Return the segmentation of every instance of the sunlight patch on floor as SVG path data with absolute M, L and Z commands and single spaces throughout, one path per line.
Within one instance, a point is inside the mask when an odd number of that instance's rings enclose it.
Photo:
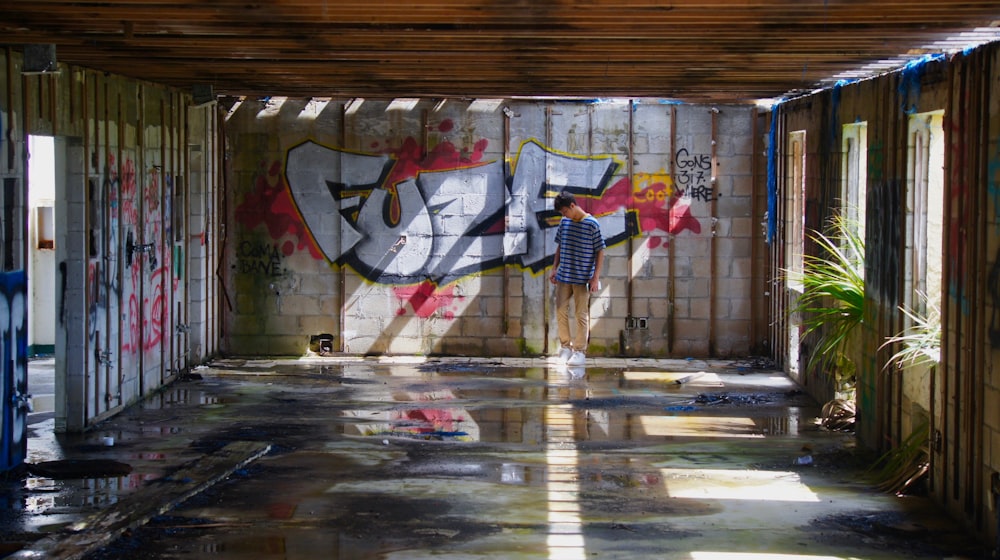
M 549 560 L 573 560 L 587 558 L 580 514 L 578 470 L 579 459 L 574 436 L 573 408 L 569 405 L 546 406 L 545 413 L 546 445 L 548 524 L 547 547 Z
M 820 501 L 819 497 L 803 483 L 797 473 L 784 471 L 707 469 L 661 469 L 663 481 L 671 497 L 678 498 L 727 500 L 747 500 L 781 502 L 802 502 L 811 503 Z

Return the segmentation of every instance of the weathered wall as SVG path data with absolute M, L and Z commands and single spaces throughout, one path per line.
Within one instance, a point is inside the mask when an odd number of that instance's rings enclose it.
M 868 123 L 866 183 L 867 188 L 865 322 L 855 345 L 847 350 L 858 366 L 858 437 L 864 444 L 884 452 L 899 445 L 917 429 L 927 430 L 930 453 L 929 487 L 938 500 L 982 535 L 997 538 L 991 479 L 1000 468 L 1000 395 L 997 366 L 1000 362 L 998 271 L 1000 264 L 1000 147 L 1000 44 L 993 44 L 946 59 L 929 60 L 879 78 L 845 85 L 779 105 L 780 146 L 791 131 L 807 131 L 805 215 L 807 229 L 820 230 L 825 219 L 842 206 L 840 195 L 843 176 L 841 135 L 845 124 Z M 906 323 L 901 306 L 912 308 L 915 301 L 915 229 L 920 213 L 943 209 L 944 227 L 927 231 L 941 249 L 926 258 L 940 275 L 942 326 L 941 362 L 935 369 L 886 367 L 899 345 L 885 344 L 887 338 L 899 334 Z M 912 116 L 943 110 L 942 151 L 943 185 L 932 193 L 923 211 L 916 196 L 930 188 L 913 181 L 916 139 L 908 127 Z M 823 397 L 824 372 L 802 372 L 799 379 Z M 778 187 L 786 205 L 791 187 L 783 175 Z M 808 358 L 808 340 L 798 358 L 800 368 Z M 785 230 L 779 241 L 788 243 L 793 232 Z
M 226 244 L 226 281 L 233 305 L 227 340 L 231 353 L 303 355 L 318 335 L 332 334 L 334 351 L 356 353 L 491 355 L 537 355 L 551 352 L 557 343 L 551 286 L 544 274 L 553 259 L 556 215 L 550 198 L 565 187 L 575 192 L 582 207 L 598 217 L 608 244 L 602 291 L 592 301 L 591 355 L 696 356 L 744 356 L 753 349 L 753 243 L 760 243 L 753 187 L 754 107 L 673 105 L 654 101 L 536 102 L 505 100 L 234 100 L 225 121 L 232 224 Z
M 59 65 L 57 73 L 21 75 L 21 55 L 9 48 L 0 53 L 0 108 L 4 133 L 0 146 L 0 176 L 13 193 L 4 213 L 17 226 L 3 232 L 2 244 L 9 268 L 23 268 L 27 244 L 20 232 L 27 230 L 27 194 L 33 186 L 27 164 L 30 135 L 55 136 L 56 225 L 56 416 L 58 429 L 80 430 L 157 389 L 185 369 L 218 350 L 207 334 L 218 317 L 215 310 L 192 321 L 190 302 L 214 297 L 206 284 L 205 246 L 216 242 L 217 235 L 209 237 L 206 213 L 213 213 L 218 181 L 215 159 L 217 123 L 212 106 L 194 108 L 187 93 L 82 68 Z M 196 262 L 197 277 L 190 274 L 188 261 Z M 201 342 L 189 351 L 190 340 Z M 201 156 L 191 158 L 196 146 Z

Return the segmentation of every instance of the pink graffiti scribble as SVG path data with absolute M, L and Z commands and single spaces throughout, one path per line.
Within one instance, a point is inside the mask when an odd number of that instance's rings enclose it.
M 247 194 L 236 210 L 236 220 L 250 231 L 261 224 L 266 225 L 271 238 L 277 240 L 289 233 L 296 241 L 294 247 L 300 250 L 307 248 L 314 259 L 322 259 L 323 255 L 309 233 L 291 197 L 290 191 L 281 173 L 281 162 L 272 162 L 264 171 L 265 163 L 261 165 L 262 171 L 257 177 L 254 191 Z M 287 255 L 291 254 L 290 246 L 286 244 L 281 250 Z
M 397 315 L 402 315 L 406 313 L 405 304 L 409 304 L 417 316 L 421 318 L 429 318 L 439 309 L 452 305 L 457 296 L 454 295 L 454 286 L 440 289 L 432 282 L 426 281 L 414 286 L 397 287 L 393 289 L 395 294 L 405 305 L 397 311 Z M 454 319 L 454 311 L 447 311 L 442 315 L 446 319 Z
M 128 340 L 124 341 L 122 347 L 123 353 L 134 355 L 140 351 L 148 352 L 154 350 L 165 340 L 164 333 L 165 328 L 172 320 L 170 307 L 166 299 L 169 290 L 176 292 L 179 286 L 179 279 L 171 277 L 170 270 L 171 266 L 169 262 L 152 272 L 148 286 L 153 296 L 145 296 L 140 304 L 138 293 L 133 292 L 129 297 L 128 308 Z M 171 284 L 168 289 L 163 286 L 167 283 Z
M 121 205 L 122 221 L 123 225 L 129 226 L 138 224 L 138 210 L 136 204 L 136 195 L 137 189 L 135 167 L 134 163 L 131 159 L 126 158 L 122 166 L 120 180 L 121 178 L 122 207 Z M 114 156 L 109 156 L 109 163 L 113 177 L 115 172 L 115 161 Z

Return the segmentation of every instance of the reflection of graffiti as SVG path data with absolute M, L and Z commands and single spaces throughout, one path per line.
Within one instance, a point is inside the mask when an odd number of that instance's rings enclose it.
M 686 148 L 680 148 L 675 155 L 675 166 L 676 170 L 674 181 L 680 191 L 690 199 L 708 201 L 716 198 L 711 182 L 712 173 L 710 156 L 706 154 L 690 154 Z
M 468 421 L 465 411 L 461 409 L 433 408 L 421 408 L 399 411 L 395 411 L 388 430 L 374 435 L 387 435 L 411 437 L 422 439 L 471 441 L 470 434 L 464 428 Z
M 992 302 L 990 313 L 989 335 L 991 344 L 993 348 L 1000 348 L 1000 249 L 998 247 L 994 261 L 989 273 L 986 287 Z
M 0 304 L 0 356 L 3 360 L 0 369 L 0 408 L 2 412 L 2 455 L 0 459 L 0 471 L 6 471 L 24 462 L 27 450 L 27 426 L 26 417 L 28 401 L 27 388 L 27 289 L 25 272 L 22 270 L 0 274 L 0 287 L 3 291 Z

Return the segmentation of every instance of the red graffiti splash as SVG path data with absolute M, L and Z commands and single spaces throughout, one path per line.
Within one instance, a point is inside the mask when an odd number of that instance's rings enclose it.
M 691 215 L 690 204 L 677 196 L 672 187 L 662 182 L 654 183 L 641 190 L 633 192 L 632 186 L 628 178 L 621 178 L 599 198 L 578 197 L 578 201 L 583 209 L 597 216 L 613 213 L 618 209 L 624 207 L 634 210 L 638 218 L 640 230 L 647 233 L 662 232 L 675 235 L 687 230 L 697 234 L 701 232 L 701 223 Z M 649 240 L 651 249 L 666 244 L 668 240 L 665 236 L 651 236 Z
M 421 318 L 428 318 L 440 309 L 452 305 L 457 296 L 454 295 L 454 287 L 449 287 L 440 289 L 432 282 L 427 281 L 415 286 L 398 287 L 393 289 L 395 294 L 404 304 L 397 312 L 398 316 L 406 313 L 405 305 L 410 304 L 414 314 Z M 447 311 L 442 315 L 446 319 L 454 319 L 454 311 Z
M 307 249 L 312 257 L 318 260 L 324 257 L 310 235 L 291 197 L 290 191 L 281 173 L 281 162 L 273 162 L 265 169 L 265 163 L 261 165 L 262 172 L 258 175 L 254 191 L 247 194 L 236 210 L 236 220 L 250 231 L 261 224 L 266 225 L 271 238 L 277 240 L 289 234 L 296 240 L 294 247 L 299 250 Z M 287 241 L 281 251 L 288 256 L 293 251 Z

